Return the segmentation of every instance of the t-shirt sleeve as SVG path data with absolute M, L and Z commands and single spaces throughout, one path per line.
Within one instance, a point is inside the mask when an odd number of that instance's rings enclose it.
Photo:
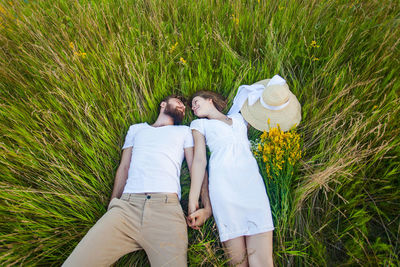
M 131 125 L 128 130 L 127 135 L 126 135 L 124 144 L 122 148 L 123 149 L 130 147 L 132 147 L 134 145 L 134 141 L 137 128 L 137 127 L 136 123 L 135 125 Z
M 203 121 L 202 119 L 197 119 L 193 121 L 192 121 L 190 125 L 190 129 L 192 130 L 196 130 L 200 132 L 202 135 L 206 135 L 205 134 L 204 128 Z
M 193 147 L 194 145 L 194 143 L 192 133 L 189 127 L 187 127 L 187 133 L 185 137 L 184 144 L 184 148 Z

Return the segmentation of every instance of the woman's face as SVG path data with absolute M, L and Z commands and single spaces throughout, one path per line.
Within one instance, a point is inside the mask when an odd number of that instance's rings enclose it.
M 206 117 L 208 114 L 213 105 L 211 99 L 206 99 L 200 96 L 197 96 L 192 99 L 192 109 L 194 113 L 197 117 Z

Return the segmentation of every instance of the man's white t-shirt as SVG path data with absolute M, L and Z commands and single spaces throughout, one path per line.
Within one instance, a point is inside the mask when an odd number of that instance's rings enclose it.
M 177 193 L 181 198 L 180 177 L 181 165 L 184 158 L 184 148 L 193 147 L 193 139 L 191 131 L 188 126 L 180 126 L 172 125 L 157 127 L 153 127 L 146 123 L 138 123 L 130 126 L 122 149 L 128 148 L 133 146 L 130 165 L 128 173 L 128 178 L 123 193 L 165 192 L 166 193 Z

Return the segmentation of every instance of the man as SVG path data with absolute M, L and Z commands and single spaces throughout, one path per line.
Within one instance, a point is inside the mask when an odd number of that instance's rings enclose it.
M 187 223 L 196 230 L 211 214 L 211 208 L 208 196 L 207 181 L 203 184 L 202 197 L 204 208 L 198 210 L 191 214 L 186 222 L 179 200 L 181 191 L 179 180 L 181 166 L 184 156 L 190 170 L 193 158 L 193 139 L 189 127 L 180 125 L 185 113 L 185 106 L 178 96 L 168 96 L 161 102 L 159 116 L 154 124 L 141 123 L 130 126 L 123 147 L 122 159 L 116 173 L 114 186 L 108 210 L 88 232 L 62 266 L 109 266 L 125 254 L 144 248 L 152 266 L 187 266 Z

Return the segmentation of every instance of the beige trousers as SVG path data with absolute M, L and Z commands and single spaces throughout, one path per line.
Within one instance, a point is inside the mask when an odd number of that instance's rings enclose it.
M 91 266 L 109 266 L 115 262 L 121 257 L 126 254 L 137 250 L 144 249 L 152 266 L 187 266 L 187 247 L 188 243 L 186 223 L 183 212 L 176 194 L 123 194 L 120 199 L 115 198 L 110 202 L 108 210 L 87 233 L 64 263 L 63 266 L 72 266 L 76 267 Z

